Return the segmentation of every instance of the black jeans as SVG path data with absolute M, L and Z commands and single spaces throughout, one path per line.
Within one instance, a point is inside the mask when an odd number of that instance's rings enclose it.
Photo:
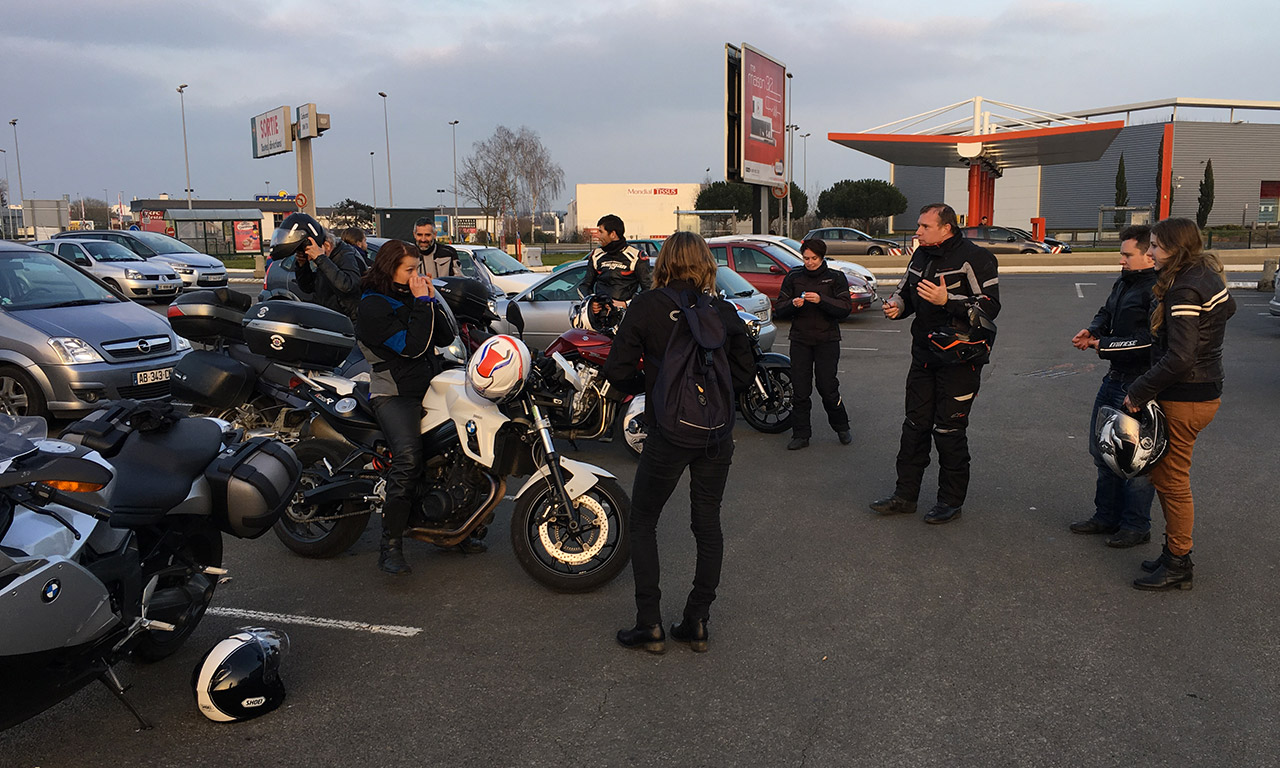
M 395 538 L 402 536 L 420 485 L 424 460 L 420 427 L 422 412 L 420 396 L 380 396 L 371 399 L 371 404 L 378 422 L 391 450 L 391 464 L 387 479 L 386 496 L 383 508 L 383 534 Z
M 838 364 L 840 353 L 840 341 L 836 340 L 814 344 L 807 344 L 793 340 L 790 344 L 791 369 L 793 386 L 793 408 L 791 416 L 792 436 L 798 438 L 811 438 L 811 394 L 815 384 L 827 414 L 829 424 L 836 432 L 849 430 L 849 418 L 839 393 Z
M 923 364 L 913 360 L 906 381 L 906 410 L 897 462 L 897 485 L 894 494 L 908 501 L 916 501 L 919 496 L 924 472 L 930 462 L 930 441 L 937 447 L 939 466 L 938 502 L 950 506 L 962 506 L 966 497 L 970 471 L 970 459 L 966 432 L 970 411 L 979 389 L 982 366 L 965 364 L 943 366 Z
M 693 619 L 707 619 L 719 583 L 724 546 L 720 520 L 720 507 L 734 449 L 732 438 L 710 449 L 684 449 L 670 444 L 655 427 L 651 427 L 635 474 L 630 522 L 631 552 L 637 610 L 637 624 L 648 626 L 662 623 L 660 606 L 661 592 L 656 530 L 659 517 L 687 466 L 690 476 L 690 505 L 691 529 L 695 537 L 697 557 L 692 589 L 687 600 L 684 614 Z

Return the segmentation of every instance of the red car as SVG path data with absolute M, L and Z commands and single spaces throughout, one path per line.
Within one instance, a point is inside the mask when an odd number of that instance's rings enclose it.
M 708 239 L 712 254 L 718 265 L 730 267 L 771 300 L 776 300 L 784 277 L 792 268 L 804 265 L 802 260 L 786 249 L 774 243 L 762 240 L 746 240 L 737 236 Z M 828 264 L 844 273 L 848 281 L 854 314 L 868 308 L 876 298 L 875 293 L 863 278 L 850 270 L 842 268 L 839 260 L 829 260 Z

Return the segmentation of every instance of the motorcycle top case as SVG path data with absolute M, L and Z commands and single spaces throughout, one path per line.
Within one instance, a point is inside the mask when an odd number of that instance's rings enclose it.
M 232 446 L 217 457 L 204 472 L 213 494 L 213 521 L 223 531 L 239 538 L 256 538 L 273 526 L 296 490 L 302 468 L 292 450 L 278 441 L 263 436 Z
M 244 337 L 251 351 L 279 362 L 321 369 L 332 369 L 342 363 L 355 345 L 355 332 L 351 319 L 342 314 L 314 304 L 282 300 L 270 300 L 252 307 L 244 316 Z
M 240 361 L 219 353 L 205 350 L 194 350 L 183 356 L 174 367 L 171 376 L 171 395 L 177 401 L 217 408 L 229 408 L 245 402 L 254 390 L 254 373 L 251 367 Z
M 243 317 L 250 304 L 248 298 L 225 289 L 190 292 L 178 296 L 167 310 L 167 316 L 174 332 L 188 340 L 206 342 L 222 339 L 237 341 L 243 340 Z

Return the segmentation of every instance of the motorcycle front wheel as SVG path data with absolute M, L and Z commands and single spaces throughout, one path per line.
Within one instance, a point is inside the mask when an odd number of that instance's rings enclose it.
M 350 448 L 338 441 L 312 439 L 299 442 L 293 449 L 303 469 L 295 496 L 273 527 L 274 532 L 284 545 L 296 554 L 311 558 L 327 558 L 339 555 L 357 541 L 367 526 L 370 515 L 369 511 L 344 515 L 348 502 L 341 501 L 324 504 L 308 504 L 303 501 L 303 493 L 330 481 L 333 477 L 325 463 L 335 468 L 341 465 L 350 453 Z
M 212 599 L 219 576 L 198 572 L 162 576 L 158 581 L 147 614 L 147 618 L 174 624 L 174 631 L 146 630 L 142 632 L 132 652 L 133 658 L 143 662 L 159 661 L 175 653 L 192 633 L 203 617 Z M 189 565 L 219 567 L 223 564 L 222 534 L 208 519 L 200 519 L 186 525 L 178 534 L 182 542 L 158 567 Z M 143 573 L 144 587 L 151 577 L 149 573 Z M 140 542 L 144 548 L 150 546 L 147 542 Z
M 754 384 L 739 396 L 739 409 L 749 425 L 760 432 L 771 434 L 781 433 L 789 428 L 792 411 L 793 391 L 791 372 L 789 368 L 773 368 L 764 370 L 769 378 L 769 386 L 772 396 L 766 398 Z
M 614 478 L 603 477 L 585 493 L 573 501 L 579 512 L 580 526 L 574 530 L 563 510 L 542 523 L 538 522 L 555 503 L 556 493 L 548 482 L 517 500 L 510 528 L 513 548 L 520 564 L 532 578 L 550 588 L 562 592 L 586 592 L 607 583 L 626 567 L 629 560 L 630 545 L 628 529 L 630 500 Z

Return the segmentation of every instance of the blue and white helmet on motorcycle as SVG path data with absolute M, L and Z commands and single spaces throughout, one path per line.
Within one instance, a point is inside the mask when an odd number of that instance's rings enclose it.
M 230 722 L 252 719 L 275 710 L 284 700 L 285 690 L 279 675 L 279 663 L 289 644 L 288 636 L 283 631 L 247 627 L 214 645 L 196 666 L 191 680 L 198 708 L 208 718 L 216 722 Z
M 525 344 L 516 338 L 506 335 L 495 335 L 484 342 L 471 357 L 467 365 L 467 381 L 474 392 L 484 398 L 497 403 L 507 402 L 519 394 L 531 368 L 531 355 Z

